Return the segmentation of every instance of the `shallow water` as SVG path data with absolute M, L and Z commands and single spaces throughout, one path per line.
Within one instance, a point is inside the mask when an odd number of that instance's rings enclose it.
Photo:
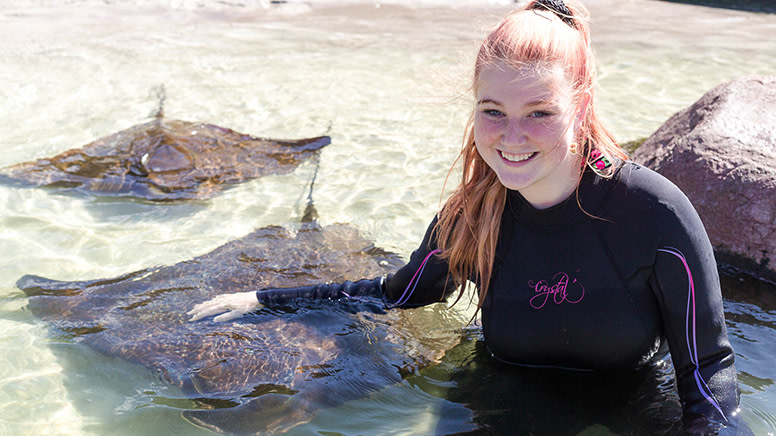
M 492 2 L 486 9 L 452 1 L 360 2 L 246 2 L 9 0 L 0 7 L 0 116 L 2 120 L 0 166 L 55 154 L 147 120 L 158 108 L 160 91 L 166 95 L 165 114 L 171 118 L 209 122 L 259 136 L 294 138 L 330 134 L 333 143 L 322 152 L 313 194 L 322 223 L 349 222 L 380 246 L 406 256 L 415 247 L 439 203 L 442 184 L 458 147 L 470 100 L 465 94 L 468 68 L 482 28 L 500 16 L 510 2 Z M 14 284 L 25 273 L 65 280 L 109 277 L 155 265 L 171 264 L 199 255 L 264 225 L 299 221 L 316 164 L 306 163 L 290 175 L 269 177 L 235 186 L 208 201 L 165 205 L 57 194 L 42 189 L 0 188 L 0 434 L 202 434 L 179 416 L 190 404 L 163 381 L 139 367 L 52 339 L 45 326 L 24 309 L 26 300 Z M 599 62 L 602 114 L 622 142 L 647 136 L 673 113 L 697 100 L 709 88 L 741 75 L 776 73 L 776 16 L 647 0 L 589 0 Z M 473 428 L 459 392 L 479 377 L 501 375 L 477 350 L 478 331 L 473 327 L 439 364 L 370 396 L 321 413 L 293 434 L 414 434 L 453 433 Z M 776 433 L 776 360 L 770 350 L 776 341 L 776 304 L 773 287 L 728 279 L 725 285 L 729 332 L 738 357 L 744 420 L 758 436 Z M 596 416 L 562 429 L 565 434 L 620 434 L 628 424 Z M 433 316 L 418 314 L 418 332 L 441 323 L 454 329 L 463 317 L 430 309 Z M 490 410 L 491 425 L 514 425 L 482 397 L 479 410 Z

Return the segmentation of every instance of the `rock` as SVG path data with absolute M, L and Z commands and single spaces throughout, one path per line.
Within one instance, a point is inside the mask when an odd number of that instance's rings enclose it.
M 685 192 L 696 208 L 704 223 L 720 263 L 751 274 L 763 279 L 776 282 L 776 76 L 746 76 L 716 87 L 708 92 L 693 105 L 675 114 L 641 145 L 633 155 L 632 159 L 663 174 Z

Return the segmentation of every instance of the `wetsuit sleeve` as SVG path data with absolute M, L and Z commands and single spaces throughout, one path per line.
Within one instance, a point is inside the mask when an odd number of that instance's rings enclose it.
M 676 374 L 678 392 L 684 411 L 685 427 L 691 433 L 703 433 L 720 424 L 728 424 L 739 404 L 739 394 L 733 351 L 727 337 L 720 284 L 712 246 L 699 217 L 687 198 L 676 188 L 672 186 L 662 207 L 662 215 L 659 219 L 661 236 L 650 281 L 660 303 L 664 332 L 667 338 Z
M 275 306 L 287 304 L 295 300 L 319 300 L 328 299 L 335 300 L 343 298 L 383 298 L 383 287 L 384 277 L 379 277 L 374 279 L 364 279 L 356 282 L 346 281 L 342 283 L 333 283 L 291 288 L 282 288 L 264 289 L 257 291 L 258 302 L 265 306 Z
M 449 273 L 448 263 L 439 256 L 440 251 L 434 237 L 434 231 L 437 221 L 436 216 L 427 229 L 421 245 L 412 254 L 408 263 L 394 274 L 388 275 L 384 284 L 386 298 L 395 305 L 405 307 L 411 307 L 429 304 L 446 300 L 457 287 Z
M 436 218 L 429 227 L 420 247 L 412 253 L 409 263 L 398 270 L 395 274 L 371 279 L 365 279 L 354 282 L 332 283 L 293 288 L 265 289 L 257 291 L 257 298 L 262 305 L 269 306 L 286 304 L 298 299 L 330 299 L 335 300 L 343 298 L 382 298 L 389 304 L 394 306 L 409 307 L 424 305 L 445 300 L 455 288 L 452 278 L 448 280 L 448 265 L 437 256 L 438 251 L 432 237 Z

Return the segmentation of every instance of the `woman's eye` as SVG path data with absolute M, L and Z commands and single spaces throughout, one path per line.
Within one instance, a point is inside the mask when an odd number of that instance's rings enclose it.
M 534 118 L 542 118 L 547 117 L 552 115 L 550 112 L 546 111 L 535 111 L 531 113 L 530 112 L 529 117 Z
M 483 112 L 482 113 L 490 117 L 500 117 L 505 115 L 500 110 L 494 109 L 485 109 L 481 111 Z

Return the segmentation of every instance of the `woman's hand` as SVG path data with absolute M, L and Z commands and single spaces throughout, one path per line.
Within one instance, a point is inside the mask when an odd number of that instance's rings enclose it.
M 236 293 L 220 295 L 208 301 L 198 304 L 191 310 L 186 313 L 191 316 L 190 321 L 195 321 L 208 316 L 222 313 L 216 317 L 212 320 L 218 322 L 228 321 L 243 315 L 246 313 L 254 311 L 261 307 L 255 291 L 248 291 Z

